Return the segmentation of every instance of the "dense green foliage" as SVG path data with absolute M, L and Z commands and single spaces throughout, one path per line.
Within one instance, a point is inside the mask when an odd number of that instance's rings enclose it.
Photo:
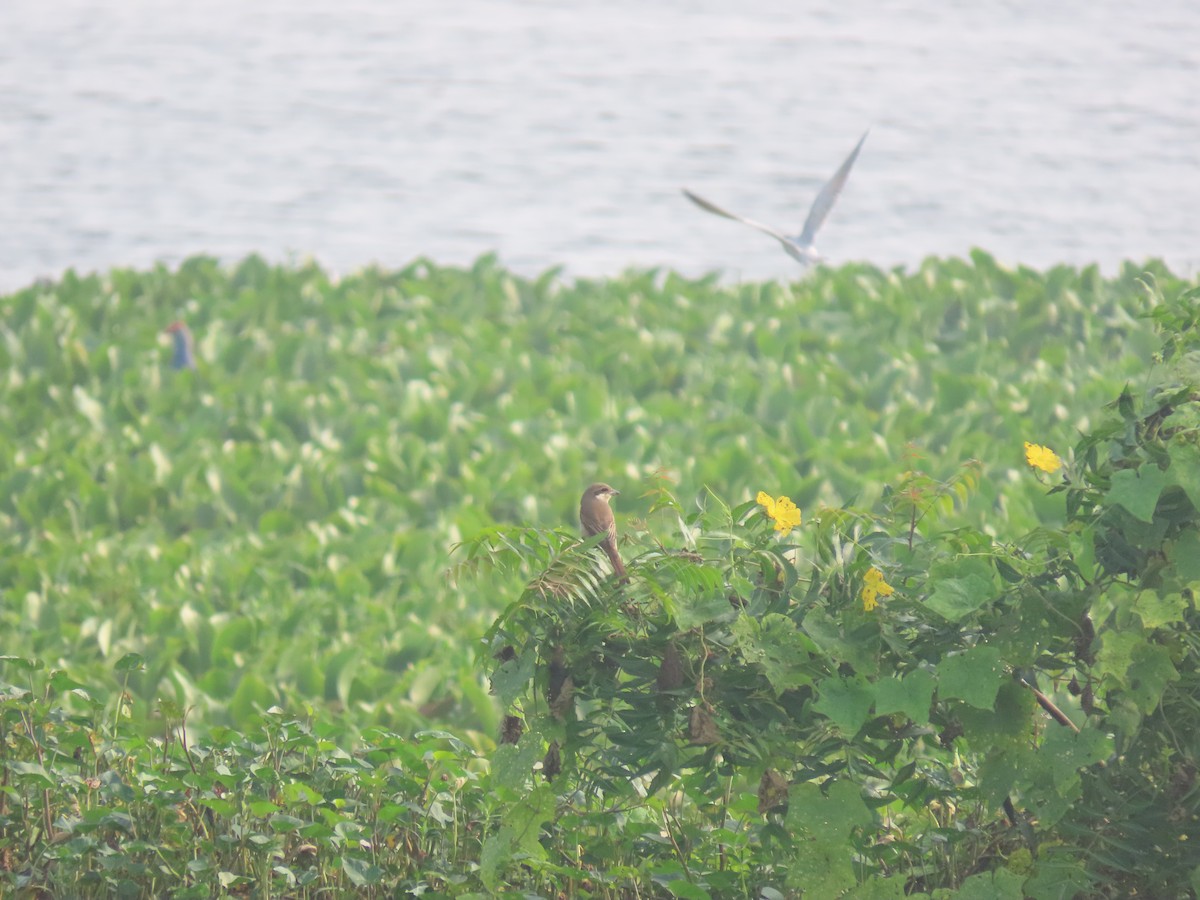
M 177 270 L 65 279 L 7 297 L 0 335 L 0 583 L 4 634 L 0 869 L 12 884 L 69 893 L 353 890 L 495 893 L 507 882 L 544 895 L 827 896 L 890 897 L 959 887 L 961 896 L 1185 895 L 1197 866 L 1196 560 L 1200 473 L 1192 362 L 1195 303 L 1165 270 L 1103 279 L 1095 270 L 1009 271 L 979 252 L 969 261 L 929 261 L 915 273 L 823 268 L 796 285 L 724 285 L 647 272 L 599 282 L 516 278 L 487 257 L 465 272 L 425 263 L 334 280 L 318 269 L 192 259 Z M 598 478 L 614 483 L 632 582 L 615 584 L 572 534 L 580 489 Z M 178 316 L 197 333 L 200 370 L 172 372 L 160 328 Z M 791 496 L 806 513 L 803 526 L 779 538 L 753 501 L 759 490 Z M 1039 480 L 1023 461 L 1026 439 L 1058 448 L 1067 468 Z M 872 568 L 897 590 L 867 610 L 862 589 Z
M 649 549 L 629 561 L 630 585 L 598 577 L 583 544 L 521 533 L 520 550 L 481 539 L 471 551 L 499 560 L 532 556 L 537 575 L 492 629 L 495 689 L 511 711 L 504 745 L 492 756 L 496 781 L 516 792 L 515 809 L 539 810 L 554 861 L 576 846 L 605 848 L 592 864 L 659 861 L 654 874 L 677 896 L 813 896 L 896 897 L 955 884 L 971 897 L 1188 896 L 1200 881 L 1200 679 L 1200 622 L 1194 592 L 1200 584 L 1200 383 L 1199 290 L 1181 308 L 1158 311 L 1170 334 L 1187 336 L 1186 351 L 1144 397 L 1122 392 L 1114 413 L 1080 441 L 1052 491 L 1066 496 L 1066 522 L 1000 541 L 970 526 L 946 527 L 943 497 L 968 495 L 973 472 L 943 484 L 908 470 L 876 510 L 827 509 L 781 543 L 755 502 L 730 508 L 715 498 L 690 516 L 664 491 L 654 508 L 686 520 L 686 545 Z M 515 843 L 502 829 L 484 844 L 503 857 L 542 849 Z M 614 825 L 618 809 L 644 817 L 638 824 Z M 547 785 L 529 777 L 539 758 Z

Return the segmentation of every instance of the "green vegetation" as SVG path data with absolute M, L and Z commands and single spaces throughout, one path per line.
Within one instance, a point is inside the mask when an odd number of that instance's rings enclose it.
M 61 896 L 556 895 L 610 897 L 944 897 L 1192 896 L 1200 873 L 1200 695 L 1195 584 L 1200 578 L 1199 292 L 1162 269 L 1009 271 L 978 251 L 970 261 L 929 261 L 910 274 L 849 265 L 788 285 L 724 285 L 647 271 L 602 281 L 518 278 L 485 257 L 468 271 L 419 263 L 335 280 L 317 268 L 191 259 L 176 271 L 116 272 L 29 288 L 0 301 L 0 581 L 4 660 L 0 665 L 0 890 Z M 618 585 L 574 528 L 579 492 L 594 479 L 614 483 L 630 584 Z M 197 335 L 198 371 L 172 371 L 162 327 L 180 317 Z M 760 491 L 795 500 L 805 521 L 785 535 L 754 501 Z M 1025 464 L 1026 440 L 1056 449 L 1066 466 L 1046 474 Z

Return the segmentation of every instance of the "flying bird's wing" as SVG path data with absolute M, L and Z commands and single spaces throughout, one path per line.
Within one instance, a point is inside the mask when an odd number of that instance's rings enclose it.
M 786 246 L 794 243 L 791 239 L 774 228 L 730 212 L 702 198 L 686 189 L 682 189 L 683 194 L 695 204 L 706 211 L 747 225 L 771 236 L 778 240 Z
M 798 240 L 799 245 L 808 246 L 814 244 L 815 236 L 830 212 L 846 182 L 851 169 L 868 134 L 868 129 L 836 172 L 821 189 L 813 203 Z

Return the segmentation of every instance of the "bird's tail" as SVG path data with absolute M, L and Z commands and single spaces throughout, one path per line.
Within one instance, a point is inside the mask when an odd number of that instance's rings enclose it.
M 609 558 L 615 573 L 619 580 L 623 583 L 627 583 L 629 580 L 624 566 L 617 549 L 606 541 L 602 545 Z

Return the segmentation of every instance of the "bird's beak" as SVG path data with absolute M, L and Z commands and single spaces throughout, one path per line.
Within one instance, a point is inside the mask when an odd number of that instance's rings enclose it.
M 611 494 L 615 496 L 620 495 L 620 491 L 615 489 L 611 489 Z

